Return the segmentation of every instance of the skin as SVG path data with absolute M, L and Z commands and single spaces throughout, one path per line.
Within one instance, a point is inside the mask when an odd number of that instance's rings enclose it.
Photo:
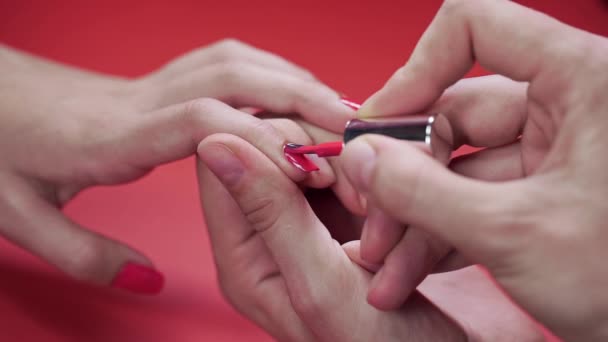
M 297 113 L 306 120 L 325 129 L 337 131 L 354 115 L 353 111 L 339 102 L 339 95 L 318 81 L 307 71 L 277 56 L 233 40 L 226 40 L 193 51 L 170 62 L 158 70 L 136 79 L 128 79 L 89 72 L 38 58 L 4 46 L 0 46 L 0 171 L 0 235 L 47 261 L 75 278 L 103 285 L 109 284 L 126 261 L 153 267 L 150 260 L 132 248 L 85 229 L 62 214 L 60 208 L 77 193 L 90 186 L 126 183 L 141 177 L 158 165 L 189 156 L 195 152 L 198 144 L 204 137 L 217 132 L 228 132 L 246 136 L 292 177 L 309 186 L 324 187 L 334 183 L 334 175 L 329 167 L 323 172 L 308 176 L 296 170 L 286 162 L 277 146 L 281 146 L 288 138 L 276 128 L 281 126 L 281 120 L 261 120 L 244 111 L 232 110 L 227 113 L 224 104 L 212 99 L 220 100 L 234 107 L 253 107 L 286 115 Z
M 608 165 L 605 149 L 608 144 L 608 100 L 605 95 L 608 84 L 608 40 L 565 25 L 551 18 L 508 1 L 464 1 L 446 1 L 404 67 L 398 70 L 382 89 L 365 102 L 359 113 L 362 117 L 407 114 L 426 109 L 444 112 L 453 128 L 455 145 L 468 144 L 484 149 L 453 161 L 448 169 L 425 153 L 407 143 L 382 137 L 368 136 L 349 143 L 341 158 L 344 171 L 356 189 L 366 195 L 368 204 L 395 222 L 407 224 L 443 245 L 452 246 L 467 260 L 484 265 L 500 285 L 519 305 L 565 340 L 599 341 L 608 339 L 608 279 L 604 263 L 608 241 L 607 221 Z M 398 306 L 412 291 L 411 283 L 404 283 L 410 262 L 400 246 L 407 243 L 410 227 L 403 233 L 361 243 L 386 255 L 386 263 L 377 275 L 368 297 L 389 306 Z M 502 76 L 459 81 L 475 62 Z M 429 265 L 441 259 L 441 252 Z M 436 51 L 451 51 L 447 55 Z
M 526 315 L 514 306 L 479 268 L 474 267 L 429 278 L 408 300 L 406 304 L 395 310 L 381 312 L 366 302 L 365 298 L 375 267 L 360 258 L 359 241 L 354 240 L 342 245 L 332 238 L 337 228 L 356 232 L 361 225 L 339 202 L 328 197 L 331 193 L 311 193 L 307 198 L 298 183 L 247 139 L 228 134 L 215 134 L 203 140 L 199 147 L 199 169 L 200 195 L 211 240 L 221 289 L 228 300 L 237 310 L 278 339 L 286 341 L 403 341 L 541 341 L 542 337 L 535 325 Z

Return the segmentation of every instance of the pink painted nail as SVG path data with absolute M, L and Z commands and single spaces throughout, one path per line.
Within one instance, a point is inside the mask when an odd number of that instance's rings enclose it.
M 133 292 L 141 294 L 157 294 L 162 290 L 164 283 L 164 276 L 153 268 L 133 262 L 126 262 L 122 267 L 111 283 L 112 287 L 124 289 Z
M 289 144 L 286 144 L 283 149 L 285 158 L 293 165 L 300 170 L 306 172 L 318 171 L 319 167 L 315 164 L 303 154 L 295 153 L 289 153 L 290 147 L 289 149 Z

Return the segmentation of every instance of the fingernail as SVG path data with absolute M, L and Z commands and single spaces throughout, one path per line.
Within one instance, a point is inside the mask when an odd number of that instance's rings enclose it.
M 153 268 L 132 262 L 126 262 L 122 267 L 111 283 L 111 287 L 119 288 L 141 294 L 157 294 L 162 290 L 164 283 L 164 276 Z
M 227 146 L 220 144 L 214 144 L 209 146 L 204 150 L 199 155 L 204 164 L 213 172 L 224 185 L 231 186 L 237 184 L 245 172 L 245 168 L 240 160 Z
M 343 96 L 339 101 L 348 107 L 356 111 L 360 108 L 361 105 L 355 102 L 351 101 Z
M 344 170 L 350 180 L 360 193 L 365 194 L 369 189 L 372 174 L 376 158 L 376 151 L 363 139 L 359 138 L 347 144 L 343 156 L 346 160 Z
M 296 153 L 290 153 L 290 146 L 297 146 L 296 144 L 288 143 L 284 145 L 283 150 L 285 158 L 294 166 L 298 169 L 305 172 L 309 172 L 318 171 L 319 167 L 313 162 L 304 154 Z

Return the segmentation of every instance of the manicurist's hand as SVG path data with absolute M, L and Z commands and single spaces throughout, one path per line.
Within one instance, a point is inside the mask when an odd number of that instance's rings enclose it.
M 399 223 L 409 225 L 437 240 L 454 247 L 469 261 L 483 264 L 515 301 L 559 335 L 570 340 L 600 341 L 608 338 L 608 276 L 605 265 L 608 241 L 608 153 L 608 96 L 608 39 L 564 25 L 549 17 L 511 2 L 486 0 L 482 1 L 447 1 L 421 39 L 406 65 L 398 70 L 382 89 L 365 102 L 359 113 L 363 116 L 391 116 L 421 111 L 440 112 L 447 116 L 452 127 L 455 146 L 466 144 L 484 148 L 478 152 L 455 159 L 448 169 L 425 153 L 405 142 L 374 136 L 363 137 L 348 144 L 341 159 L 346 174 L 358 190 L 366 195 L 368 204 Z M 375 295 L 389 302 L 402 300 L 400 293 L 412 291 L 401 281 L 409 274 L 407 252 L 409 230 L 402 234 L 392 234 L 388 240 L 377 239 L 372 245 L 388 246 L 385 267 L 377 274 Z M 459 81 L 475 62 L 504 77 L 497 76 Z

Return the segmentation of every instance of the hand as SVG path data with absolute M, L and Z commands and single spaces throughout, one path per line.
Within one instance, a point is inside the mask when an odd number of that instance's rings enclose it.
M 332 90 L 315 80 L 310 73 L 276 56 L 234 41 L 222 41 L 179 58 L 159 70 L 141 78 L 130 80 L 91 73 L 42 60 L 5 47 L 0 47 L 0 156 L 0 235 L 46 260 L 76 278 L 104 285 L 109 284 L 142 293 L 154 293 L 160 291 L 164 280 L 145 256 L 131 248 L 83 228 L 63 215 L 58 209 L 81 190 L 93 185 L 124 183 L 141 177 L 158 165 L 191 155 L 204 137 L 216 132 L 229 132 L 250 137 L 293 177 L 308 181 L 313 187 L 324 175 L 317 174 L 309 177 L 296 170 L 284 160 L 279 147 L 286 141 L 272 126 L 250 115 L 234 110 L 227 115 L 223 105 L 199 97 L 214 97 L 234 106 L 250 106 L 285 114 L 298 113 L 305 119 L 329 129 L 340 130 L 353 112 L 339 101 L 339 96 Z M 249 132 L 261 130 L 266 132 L 254 137 Z
M 464 143 L 486 149 L 455 160 L 451 166 L 452 172 L 407 143 L 380 137 L 364 137 L 347 145 L 341 160 L 347 175 L 356 188 L 368 195 L 368 201 L 400 222 L 407 222 L 452 245 L 468 259 L 485 265 L 512 298 L 563 338 L 575 340 L 605 340 L 608 336 L 608 279 L 603 262 L 607 257 L 608 231 L 604 228 L 607 220 L 608 164 L 605 149 L 608 144 L 608 101 L 605 95 L 608 79 L 604 72 L 608 67 L 608 40 L 570 27 L 541 14 L 508 1 L 447 1 L 421 39 L 407 64 L 394 75 L 381 90 L 366 101 L 359 114 L 365 116 L 406 114 L 427 109 L 444 113 L 449 119 L 457 146 Z M 445 89 L 459 80 L 477 59 L 486 68 L 512 79 L 498 78 L 461 81 L 444 93 Z
M 199 145 L 199 177 L 201 198 L 217 267 L 218 277 L 224 295 L 236 309 L 280 340 L 299 341 L 325 340 L 338 341 L 404 340 L 454 341 L 461 340 L 537 340 L 539 335 L 531 321 L 520 312 L 476 269 L 454 272 L 442 278 L 429 279 L 422 288 L 435 302 L 439 310 L 417 291 L 402 308 L 394 311 L 379 311 L 365 302 L 365 295 L 371 276 L 364 261 L 360 260 L 357 240 L 340 246 L 317 217 L 298 186 L 284 170 L 246 140 L 227 134 L 217 134 L 207 138 Z M 334 224 L 354 224 L 353 229 L 357 229 L 357 220 L 346 220 Z M 336 216 L 331 203 L 324 200 L 325 208 Z M 455 315 L 453 319 L 446 316 L 442 311 Z M 464 305 L 471 306 L 471 310 L 463 310 Z M 457 278 L 461 285 L 452 284 Z M 486 313 L 492 307 L 492 316 Z

